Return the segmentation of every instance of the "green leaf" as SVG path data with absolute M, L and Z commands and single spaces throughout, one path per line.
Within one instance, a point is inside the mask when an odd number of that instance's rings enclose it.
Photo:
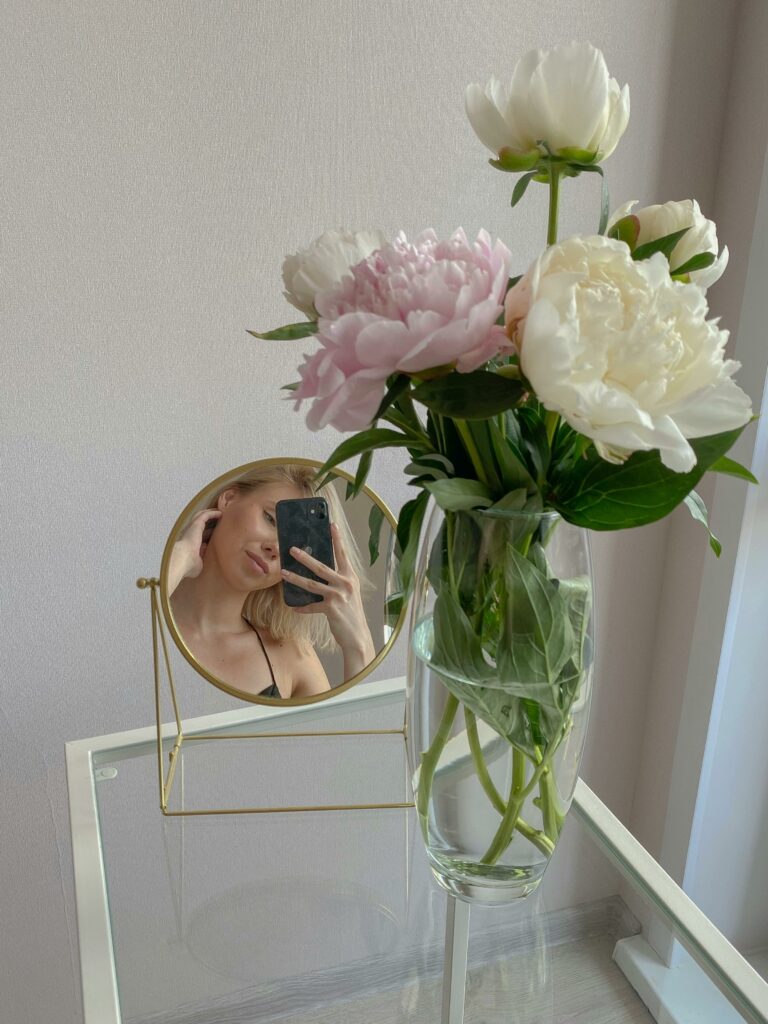
M 316 321 L 309 321 L 285 325 L 279 328 L 263 333 L 248 330 L 246 332 L 259 339 L 269 341 L 276 340 L 294 340 L 306 337 L 315 334 L 318 329 L 318 325 Z
M 432 638 L 424 638 L 420 646 L 431 650 L 429 665 L 439 676 L 448 690 L 475 714 L 510 742 L 534 756 L 536 746 L 542 746 L 542 725 L 548 738 L 554 736 L 562 724 L 564 716 L 556 704 L 556 689 L 549 684 L 500 675 L 499 669 L 488 663 L 479 637 L 448 586 L 440 588 L 435 604 L 432 622 Z M 532 728 L 528 708 L 535 707 L 536 731 Z
M 584 666 L 584 647 L 591 614 L 592 602 L 591 583 L 588 576 L 557 580 L 558 592 L 566 607 L 575 640 L 575 652 L 571 656 L 573 667 L 580 677 Z
M 708 520 L 708 514 L 706 506 L 702 498 L 695 491 L 691 491 L 685 498 L 684 501 L 694 519 L 702 524 L 708 530 L 710 541 L 710 545 L 716 556 L 719 558 L 722 551 L 722 546 L 718 539 L 713 535 L 709 527 Z
M 488 423 L 488 430 L 492 454 L 496 463 L 503 488 L 508 492 L 523 487 L 529 490 L 536 490 L 536 483 L 527 468 L 522 453 L 509 435 L 509 430 L 503 433 L 495 421 L 491 419 Z M 508 419 L 514 419 L 511 415 Z
M 301 381 L 295 381 L 297 382 L 292 382 L 282 386 L 280 390 L 284 390 L 293 392 L 297 390 L 301 386 Z
M 480 482 L 472 479 L 453 478 L 442 480 L 428 481 L 424 483 L 424 488 L 432 494 L 440 507 L 447 511 L 467 510 L 480 507 L 489 507 L 492 503 L 492 498 L 488 487 Z
M 709 267 L 716 261 L 716 254 L 709 252 L 703 252 L 692 257 L 682 265 L 670 271 L 672 276 L 678 276 Z
M 369 532 L 369 541 L 368 545 L 370 561 L 369 564 L 373 567 L 379 556 L 379 551 L 381 528 L 384 518 L 384 514 L 383 510 L 377 503 L 373 503 L 370 511 L 368 520 Z
M 609 237 L 625 242 L 631 250 L 635 247 L 639 235 L 640 225 L 639 218 L 635 215 L 629 214 L 615 222 L 608 234 Z
M 394 377 L 372 420 L 372 425 L 380 418 L 384 416 L 387 411 L 408 388 L 410 384 L 410 377 L 405 374 L 397 374 Z
M 519 409 L 518 414 L 521 442 L 528 455 L 528 462 L 532 467 L 538 487 L 542 486 L 546 478 L 551 458 L 551 453 L 544 415 L 545 411 L 543 406 L 537 405 L 527 405 Z
M 372 463 L 373 451 L 370 450 L 363 453 L 359 461 L 354 480 L 347 482 L 345 493 L 346 500 L 350 500 L 357 496 L 365 483 Z
M 568 660 L 574 653 L 574 638 L 566 606 L 560 594 L 557 582 L 550 580 L 539 571 L 534 564 L 509 545 L 504 569 L 507 592 L 503 638 L 499 646 L 499 667 L 504 666 L 504 674 L 521 681 L 553 684 Z
M 418 441 L 399 432 L 382 428 L 369 428 L 350 437 L 341 442 L 318 471 L 317 478 L 322 478 L 342 462 L 368 451 L 389 447 L 426 448 L 426 442 Z
M 530 183 L 536 176 L 537 172 L 533 171 L 525 174 L 516 182 L 512 195 L 511 202 L 511 207 L 514 208 L 522 199 Z
M 413 392 L 413 398 L 434 412 L 444 416 L 461 419 L 487 419 L 516 405 L 525 393 L 520 381 L 484 370 L 477 370 L 469 373 L 452 373 L 418 385 Z
M 521 511 L 525 508 L 528 496 L 526 488 L 519 488 L 506 494 L 487 509 L 484 514 L 493 516 L 494 514 L 503 513 L 510 511 Z
M 691 228 L 687 227 L 643 244 L 634 249 L 632 256 L 633 260 L 638 261 L 647 259 L 656 253 L 661 251 L 669 260 L 675 247 L 680 240 Z
M 599 223 L 597 233 L 601 235 L 604 234 L 608 223 L 610 202 L 609 191 L 607 182 L 602 167 L 596 164 L 591 166 L 585 166 L 577 165 L 578 172 L 589 172 L 599 174 L 602 180 L 601 185 L 601 206 Z
M 455 472 L 453 463 L 446 457 L 434 452 L 430 452 L 408 464 L 403 471 L 408 475 L 436 479 L 444 479 Z
M 658 520 L 669 514 L 697 484 L 706 471 L 731 448 L 743 431 L 742 427 L 734 430 L 689 441 L 697 457 L 697 465 L 689 473 L 676 473 L 663 465 L 658 452 L 636 452 L 620 465 L 605 462 L 593 448 L 565 475 L 552 481 L 553 488 L 552 505 L 569 522 L 594 530 L 614 530 L 644 525 Z
M 408 595 L 411 589 L 421 530 L 429 498 L 427 491 L 421 491 L 417 497 L 406 503 L 401 509 L 397 524 L 396 537 L 400 555 L 399 571 L 404 595 Z
M 758 484 L 759 482 L 749 469 L 724 455 L 713 463 L 709 468 L 710 471 L 733 476 L 747 481 L 754 484 Z
M 392 593 L 387 595 L 384 605 L 384 612 L 385 624 L 393 629 L 401 613 L 406 599 L 405 594 L 401 592 Z

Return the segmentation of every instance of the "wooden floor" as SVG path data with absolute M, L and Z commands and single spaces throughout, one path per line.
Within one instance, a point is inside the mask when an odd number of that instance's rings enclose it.
M 465 1024 L 629 1024 L 652 1024 L 653 1019 L 611 958 L 614 938 L 602 936 L 549 949 L 544 964 L 529 955 L 486 965 L 470 972 L 467 991 Z M 419 981 L 390 991 L 331 1004 L 324 1008 L 289 1015 L 291 1024 L 436 1024 L 440 1021 L 441 993 L 439 980 Z M 286 1019 L 272 1016 L 269 1021 Z

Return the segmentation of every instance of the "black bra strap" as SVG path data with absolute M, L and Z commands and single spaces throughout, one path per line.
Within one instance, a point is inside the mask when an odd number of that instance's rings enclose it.
M 243 616 L 244 621 L 252 628 L 256 635 L 266 660 L 272 681 L 272 685 L 268 691 L 261 691 L 261 694 L 267 696 L 273 696 L 277 697 L 281 696 L 277 685 L 272 665 L 268 655 L 264 644 L 259 632 L 256 628 L 248 619 Z

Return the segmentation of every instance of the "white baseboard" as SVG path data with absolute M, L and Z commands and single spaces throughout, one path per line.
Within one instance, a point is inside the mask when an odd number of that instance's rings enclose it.
M 731 1006 L 715 985 L 693 959 L 686 955 L 678 966 L 670 968 L 658 956 L 641 934 L 618 940 L 614 952 L 614 960 L 658 1024 L 744 1024 L 744 1017 Z

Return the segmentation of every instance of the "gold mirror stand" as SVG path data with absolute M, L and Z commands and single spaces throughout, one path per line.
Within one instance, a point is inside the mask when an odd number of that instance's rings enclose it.
M 381 809 L 401 809 L 415 806 L 413 801 L 327 805 L 253 807 L 241 808 L 215 808 L 191 810 L 169 810 L 168 806 L 183 743 L 197 741 L 223 741 L 235 739 L 299 739 L 307 737 L 327 737 L 381 735 L 401 736 L 403 743 L 403 757 L 405 758 L 406 723 L 399 729 L 346 730 L 290 732 L 268 732 L 225 734 L 184 735 L 170 659 L 165 627 L 159 601 L 159 579 L 143 577 L 137 580 L 138 589 L 149 589 L 151 598 L 152 634 L 157 742 L 158 777 L 161 812 L 167 816 L 190 816 L 250 813 L 273 813 Z M 176 725 L 175 741 L 170 752 L 167 773 L 164 768 L 161 710 L 161 664 L 160 647 L 167 677 Z

